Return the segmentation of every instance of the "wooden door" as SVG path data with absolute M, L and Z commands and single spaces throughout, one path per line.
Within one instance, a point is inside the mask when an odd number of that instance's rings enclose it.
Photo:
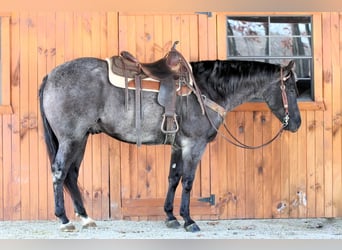
M 135 15 L 119 14 L 119 50 L 125 50 L 129 51 L 137 57 L 140 61 L 149 62 L 156 60 L 164 56 L 170 49 L 174 41 L 180 41 L 177 47 L 188 60 L 199 60 L 201 57 L 207 59 L 210 52 L 209 43 L 216 47 L 214 34 L 211 39 L 208 36 L 209 31 L 215 30 L 215 21 L 210 19 L 206 16 L 200 16 L 195 14 L 169 15 Z M 168 175 L 171 150 L 170 146 L 142 146 L 138 148 L 136 145 L 131 145 L 124 143 L 120 143 L 121 196 L 122 208 L 121 212 L 123 217 L 136 218 L 148 218 L 164 216 L 163 205 L 167 190 Z M 212 194 L 211 185 L 211 180 L 210 147 L 208 147 L 205 153 L 198 169 L 191 197 L 191 213 L 198 217 L 207 217 L 217 213 L 214 205 L 207 202 L 198 201 L 199 199 L 208 197 Z M 181 189 L 181 183 L 176 193 L 175 206 L 175 213 L 177 216 L 179 210 Z M 215 58 L 215 53 L 212 53 L 211 57 Z

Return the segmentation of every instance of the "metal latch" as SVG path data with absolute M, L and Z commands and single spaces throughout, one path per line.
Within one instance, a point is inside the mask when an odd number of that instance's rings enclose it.
M 208 197 L 199 198 L 198 201 L 203 202 L 207 202 L 211 204 L 209 205 L 213 205 L 211 206 L 215 205 L 215 196 L 216 195 L 212 194 Z

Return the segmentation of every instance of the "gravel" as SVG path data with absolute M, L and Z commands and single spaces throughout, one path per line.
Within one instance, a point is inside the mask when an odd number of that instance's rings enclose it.
M 184 228 L 174 229 L 170 229 L 166 227 L 163 221 L 137 221 L 115 220 L 97 221 L 97 227 L 93 228 L 82 229 L 81 222 L 75 221 L 76 230 L 72 232 L 63 232 L 59 231 L 60 221 L 0 221 L 0 239 L 342 239 L 342 218 L 340 219 L 273 219 L 233 220 L 201 221 L 196 221 L 202 231 L 194 233 L 185 232 Z

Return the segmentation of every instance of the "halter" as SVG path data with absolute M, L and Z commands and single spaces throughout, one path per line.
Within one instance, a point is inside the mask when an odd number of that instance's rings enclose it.
M 280 86 L 282 98 L 283 106 L 285 113 L 284 117 L 282 121 L 282 126 L 274 137 L 267 142 L 257 146 L 250 146 L 245 144 L 240 141 L 231 133 L 226 124 L 224 120 L 226 112 L 224 108 L 221 106 L 202 95 L 203 101 L 205 105 L 206 106 L 217 112 L 222 118 L 224 127 L 228 134 L 232 137 L 234 141 L 233 141 L 219 131 L 213 123 L 206 109 L 206 115 L 209 121 L 212 126 L 220 136 L 233 145 L 241 148 L 248 149 L 256 149 L 261 148 L 267 145 L 268 145 L 278 138 L 282 133 L 284 129 L 288 126 L 289 119 L 290 119 L 289 115 L 288 106 L 288 100 L 286 92 L 286 86 L 284 82 L 288 80 L 291 76 L 285 77 L 283 77 L 283 70 L 281 67 L 280 72 Z

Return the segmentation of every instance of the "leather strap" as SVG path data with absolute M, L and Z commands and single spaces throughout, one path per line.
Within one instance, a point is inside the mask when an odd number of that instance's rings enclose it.
M 221 117 L 225 118 L 227 112 L 223 107 L 206 97 L 207 96 L 202 95 L 202 99 L 204 104 L 205 105 L 214 111 L 218 113 Z
M 137 142 L 136 142 L 138 147 L 141 146 L 141 119 L 142 121 L 141 112 L 141 78 L 138 74 L 137 76 L 136 74 L 135 79 L 136 88 L 135 93 L 135 101 L 136 101 L 135 105 L 135 109 L 136 113 L 135 116 L 136 130 Z

